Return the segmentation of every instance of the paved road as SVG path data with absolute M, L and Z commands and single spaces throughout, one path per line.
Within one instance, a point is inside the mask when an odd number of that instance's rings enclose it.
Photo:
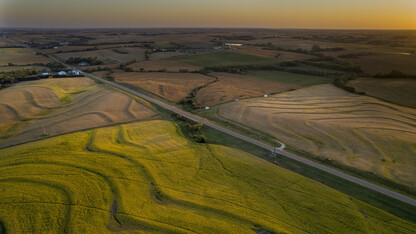
M 110 81 L 98 77 L 92 74 L 83 73 L 88 76 L 101 82 L 119 89 L 139 97 L 157 105 L 172 112 L 186 117 L 192 120 L 200 123 L 245 141 L 263 148 L 270 151 L 275 151 L 274 147 L 258 141 L 222 127 L 207 120 L 184 111 L 138 92 Z M 285 151 L 280 148 L 276 148 L 276 152 L 286 157 L 305 164 L 328 173 L 354 183 L 375 191 L 414 206 L 416 207 L 416 200 L 409 197 L 374 184 L 323 165 Z M 69 65 L 64 63 L 52 56 L 46 54 L 52 59 L 62 64 L 71 69 L 75 69 Z M 42 51 L 36 50 L 42 53 Z

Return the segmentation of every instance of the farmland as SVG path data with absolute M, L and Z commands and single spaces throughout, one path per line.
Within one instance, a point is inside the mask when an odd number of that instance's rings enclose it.
M 415 212 L 404 197 L 388 194 L 393 191 L 414 198 L 416 171 L 416 125 L 415 66 L 416 34 L 412 31 L 230 29 L 127 29 L 59 29 L 39 31 L 26 29 L 6 29 L 0 43 L 0 72 L 9 72 L 25 68 L 37 68 L 40 72 L 66 70 L 49 62 L 56 59 L 69 64 L 70 69 L 78 69 L 116 83 L 86 78 L 61 78 L 6 83 L 11 86 L 0 90 L 0 228 L 0 233 L 107 233 L 111 232 L 144 233 L 344 233 L 413 233 L 416 228 Z M 288 152 L 357 177 L 355 182 L 312 163 L 293 159 Z M 386 188 L 388 192 L 375 192 L 371 186 L 359 185 L 358 178 Z M 279 141 L 285 144 L 282 155 L 271 153 L 272 148 L 280 146 Z M 201 124 L 190 121 L 191 116 L 201 117 Z M 387 76 L 393 68 L 397 77 Z M 91 66 L 79 66 L 86 59 Z M 136 94 L 156 104 L 151 104 L 140 98 Z
M 40 55 L 36 55 L 34 51 L 32 49 L 24 48 L 0 48 L 0 65 L 7 65 L 10 63 L 17 65 L 24 65 L 36 63 L 46 63 L 51 62 L 51 60 L 45 57 Z
M 63 79 L 53 79 L 25 82 L 20 83 L 10 88 L 4 89 L 0 91 L 0 112 L 2 120 L 0 127 L 1 127 L 0 147 L 3 147 L 41 138 L 46 134 L 49 136 L 85 129 L 130 121 L 149 118 L 155 115 L 151 108 L 125 95 L 110 89 L 95 84 L 92 80 L 85 78 L 67 78 Z
M 129 67 L 136 71 L 141 70 L 139 69 L 144 69 L 144 71 L 157 71 L 161 70 L 166 69 L 167 72 L 180 72 L 181 70 L 185 70 L 190 72 L 194 71 L 198 71 L 202 69 L 201 67 L 195 66 L 188 64 L 176 61 L 168 60 L 152 60 L 150 61 L 140 61 L 128 66 Z
M 173 73 L 157 72 L 147 73 L 125 72 L 118 72 L 114 74 L 116 81 L 129 84 L 134 85 L 153 93 L 173 102 L 178 102 L 184 99 L 192 90 L 196 88 L 204 85 L 211 82 L 215 81 L 215 78 L 209 76 L 205 76 L 200 74 L 188 73 Z
M 274 81 L 291 84 L 302 86 L 311 86 L 320 84 L 329 83 L 333 80 L 332 79 L 323 77 L 307 75 L 290 73 L 289 72 L 271 71 L 250 71 L 249 70 L 248 75 L 259 78 Z
M 259 79 L 253 77 L 236 74 L 222 73 L 213 73 L 210 75 L 217 77 L 218 81 L 207 86 L 199 90 L 196 94 L 195 101 L 197 106 L 203 107 L 204 106 L 212 106 L 239 98 L 247 98 L 251 97 L 262 96 L 265 94 L 281 92 L 300 87 L 298 85 L 283 83 Z
M 188 63 L 192 65 L 204 67 L 217 66 L 243 65 L 259 65 L 272 64 L 276 62 L 274 59 L 267 58 L 251 55 L 234 53 L 232 52 L 216 52 L 214 53 L 203 54 L 195 55 L 181 56 L 172 58 L 172 60 Z
M 352 230 L 362 233 L 390 233 L 395 232 L 412 233 L 416 226 L 357 200 L 241 151 L 223 146 L 193 143 L 184 137 L 176 125 L 169 121 L 155 120 L 97 129 L 65 135 L 0 150 L 1 201 L 0 208 L 11 212 L 0 212 L 0 219 L 5 231 L 22 232 L 83 232 L 106 233 L 111 231 L 213 232 L 228 232 L 249 233 L 255 230 L 298 233 L 309 232 L 329 232 L 346 233 Z
M 258 98 L 241 101 L 237 103 L 231 103 L 220 106 L 218 116 L 243 124 L 270 134 L 286 144 L 293 150 L 297 152 L 305 152 L 322 160 L 333 161 L 343 165 L 374 173 L 380 176 L 404 185 L 411 186 L 416 175 L 414 168 L 416 164 L 415 152 L 416 116 L 416 110 L 384 102 L 370 97 L 355 95 L 336 88 L 330 85 L 320 85 L 275 95 L 268 98 Z
M 403 79 L 393 78 L 389 79 L 383 78 L 384 79 L 372 78 L 361 78 L 349 82 L 348 85 L 352 86 L 359 92 L 364 92 L 366 95 L 378 98 L 389 102 L 414 108 L 416 108 L 416 79 Z
M 114 63 L 125 63 L 134 60 L 134 59 L 139 60 L 144 60 L 144 50 L 140 48 L 120 48 L 119 51 L 123 51 L 123 53 L 116 52 L 114 49 L 107 49 L 88 51 L 77 52 L 63 53 L 56 54 L 57 57 L 66 60 L 72 57 L 96 57 L 104 62 L 109 64 Z

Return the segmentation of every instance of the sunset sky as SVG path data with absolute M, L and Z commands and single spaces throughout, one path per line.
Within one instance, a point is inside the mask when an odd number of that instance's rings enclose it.
M 416 29 L 416 0 L 254 0 L 153 0 L 17 0 L 0 0 L 0 27 L 103 27 L 107 28 L 116 27 L 249 27 L 272 28 L 306 28 L 379 29 Z

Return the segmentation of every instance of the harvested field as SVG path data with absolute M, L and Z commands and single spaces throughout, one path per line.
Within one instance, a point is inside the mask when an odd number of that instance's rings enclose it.
M 266 94 L 281 92 L 300 87 L 297 85 L 277 82 L 243 75 L 226 73 L 210 73 L 219 79 L 218 81 L 198 91 L 195 100 L 196 104 L 201 107 L 206 106 L 212 106 L 239 98 L 246 98 L 258 96 L 262 96 Z
M 277 71 L 249 71 L 248 74 L 250 76 L 263 79 L 284 83 L 293 84 L 301 86 L 311 86 L 320 84 L 329 83 L 333 81 L 333 79 L 324 77 L 315 76 L 299 74 Z
M 201 86 L 211 82 L 215 81 L 215 78 L 199 74 L 189 73 L 170 73 L 152 72 L 148 73 L 126 72 L 117 72 L 113 74 L 117 82 L 126 83 L 137 86 L 173 102 L 178 102 L 184 99 L 194 89 Z
M 179 56 L 184 56 L 188 54 L 181 52 L 155 52 L 157 53 L 152 53 L 150 56 L 150 60 L 163 60 Z
M 12 40 L 7 38 L 0 38 L 0 47 L 9 46 L 18 46 L 18 44 Z
M 16 65 L 24 65 L 36 63 L 48 63 L 53 61 L 41 55 L 36 55 L 35 51 L 31 49 L 25 48 L 0 48 L 0 66 L 3 65 L 7 65 L 10 63 L 12 63 Z
M 141 61 L 128 66 L 130 67 L 136 71 L 137 71 L 142 68 L 146 71 L 157 71 L 161 69 L 167 69 L 168 72 L 178 72 L 185 69 L 191 72 L 192 71 L 198 71 L 202 69 L 201 67 L 195 66 L 185 63 L 177 61 L 167 60 L 153 60 L 149 61 Z
M 203 54 L 182 56 L 172 58 L 172 60 L 188 63 L 192 65 L 204 67 L 219 66 L 245 65 L 262 65 L 273 64 L 277 62 L 275 59 L 273 59 L 262 57 L 244 54 L 222 51 L 224 52 L 219 52 Z
M 63 79 L 49 79 L 36 81 L 22 82 L 10 88 L 4 89 L 0 91 L 0 117 L 2 120 L 0 127 L 0 147 L 12 145 L 36 139 L 42 138 L 45 133 L 50 136 L 74 131 L 136 120 L 142 120 L 156 115 L 149 107 L 129 97 L 114 90 L 106 88 L 102 86 L 98 86 L 91 80 L 87 78 L 65 78 Z
M 219 115 L 224 118 L 244 124 L 267 133 L 271 134 L 297 152 L 305 152 L 324 160 L 332 161 L 364 171 L 371 172 L 388 179 L 404 185 L 411 185 L 414 181 L 416 174 L 415 168 L 416 164 L 416 109 L 403 107 L 381 101 L 371 97 L 361 96 L 346 92 L 331 85 L 320 85 L 272 96 L 268 98 L 256 98 L 235 103 L 231 103 L 220 106 Z
M 222 146 L 190 142 L 173 122 L 156 120 L 116 126 L 69 134 L 0 150 L 0 201 L 0 210 L 9 212 L 0 212 L 0 221 L 6 232 L 19 233 L 107 233 L 124 231 L 128 232 L 199 233 L 251 233 L 255 230 L 263 230 L 275 233 L 322 233 L 326 232 L 349 233 L 353 230 L 359 233 L 413 233 L 416 225 L 403 220 L 336 191 L 239 150 Z
M 0 66 L 0 72 L 9 72 L 24 69 L 32 69 L 34 68 L 38 70 L 39 71 L 43 71 L 43 70 L 47 71 L 51 70 L 47 67 L 41 66 Z
M 353 87 L 359 92 L 365 92 L 366 95 L 378 98 L 382 100 L 397 104 L 414 108 L 416 108 L 416 79 L 396 79 L 398 78 L 391 79 L 369 78 L 358 78 L 360 79 L 353 80 L 348 83 L 348 85 Z
M 354 63 L 354 64 L 362 67 L 363 71 L 369 74 L 374 75 L 378 73 L 388 73 L 394 70 L 398 70 L 405 73 L 416 74 L 416 55 L 409 55 L 397 53 L 390 53 L 387 52 L 383 53 L 375 53 L 371 55 L 366 56 L 362 56 L 358 58 L 344 59 L 346 60 Z
M 282 51 L 266 50 L 255 48 L 245 48 L 241 49 L 237 49 L 232 52 L 250 55 L 267 58 L 274 59 L 275 59 L 279 62 L 288 61 L 305 60 L 310 59 L 316 57 L 314 56 L 305 54 L 297 53 Z
M 144 53 L 145 50 L 141 48 L 118 48 L 118 50 L 123 51 L 125 51 L 127 54 L 118 53 L 113 50 L 115 49 L 108 49 L 89 51 L 78 52 L 68 53 L 62 53 L 56 54 L 56 56 L 62 59 L 66 60 L 70 58 L 71 57 L 96 57 L 104 62 L 109 64 L 114 63 L 124 63 L 129 62 L 135 59 L 139 61 L 144 59 L 145 54 Z

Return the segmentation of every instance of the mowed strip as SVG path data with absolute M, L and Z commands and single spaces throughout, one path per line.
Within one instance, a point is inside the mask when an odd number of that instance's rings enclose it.
M 215 78 L 199 74 L 191 73 L 176 73 L 154 72 L 147 73 L 129 72 L 117 72 L 113 74 L 116 81 L 121 83 L 125 83 L 137 86 L 164 98 L 170 101 L 178 102 L 184 99 L 194 89 L 209 83 L 215 81 Z
M 7 232 L 25 233 L 30 232 L 107 233 L 117 231 L 139 232 L 188 233 L 192 232 L 205 233 L 253 233 L 253 230 L 280 233 L 321 233 L 325 232 L 344 233 L 413 233 L 415 225 L 313 181 L 239 150 L 217 145 L 199 144 L 189 141 L 174 123 L 161 120 L 154 120 L 92 130 L 65 135 L 0 150 L 0 210 L 8 212 L 0 212 L 0 222 Z
M 210 75 L 217 77 L 218 81 L 207 86 L 201 89 L 197 92 L 195 100 L 197 105 L 201 107 L 206 106 L 212 106 L 239 98 L 246 98 L 260 96 L 267 94 L 281 92 L 293 89 L 299 88 L 300 86 L 293 84 L 284 83 L 267 80 L 244 75 L 225 73 L 211 73 Z
M 330 85 L 320 85 L 312 87 L 275 95 L 268 98 L 257 98 L 234 103 L 226 104 L 220 107 L 219 113 L 221 117 L 241 123 L 273 135 L 292 149 L 298 152 L 306 152 L 323 160 L 334 160 L 339 163 L 365 171 L 371 172 L 404 185 L 410 185 L 414 182 L 416 161 L 414 145 L 416 145 L 416 110 L 384 102 L 374 98 L 352 94 Z
M 24 82 L 10 88 L 0 91 L 0 115 L 5 121 L 1 125 L 1 131 L 0 147 L 3 147 L 41 138 L 47 135 L 49 136 L 107 125 L 137 120 L 142 120 L 156 115 L 152 109 L 136 100 L 124 94 L 108 88 L 96 84 L 88 78 L 66 78 L 62 79 L 52 79 Z

